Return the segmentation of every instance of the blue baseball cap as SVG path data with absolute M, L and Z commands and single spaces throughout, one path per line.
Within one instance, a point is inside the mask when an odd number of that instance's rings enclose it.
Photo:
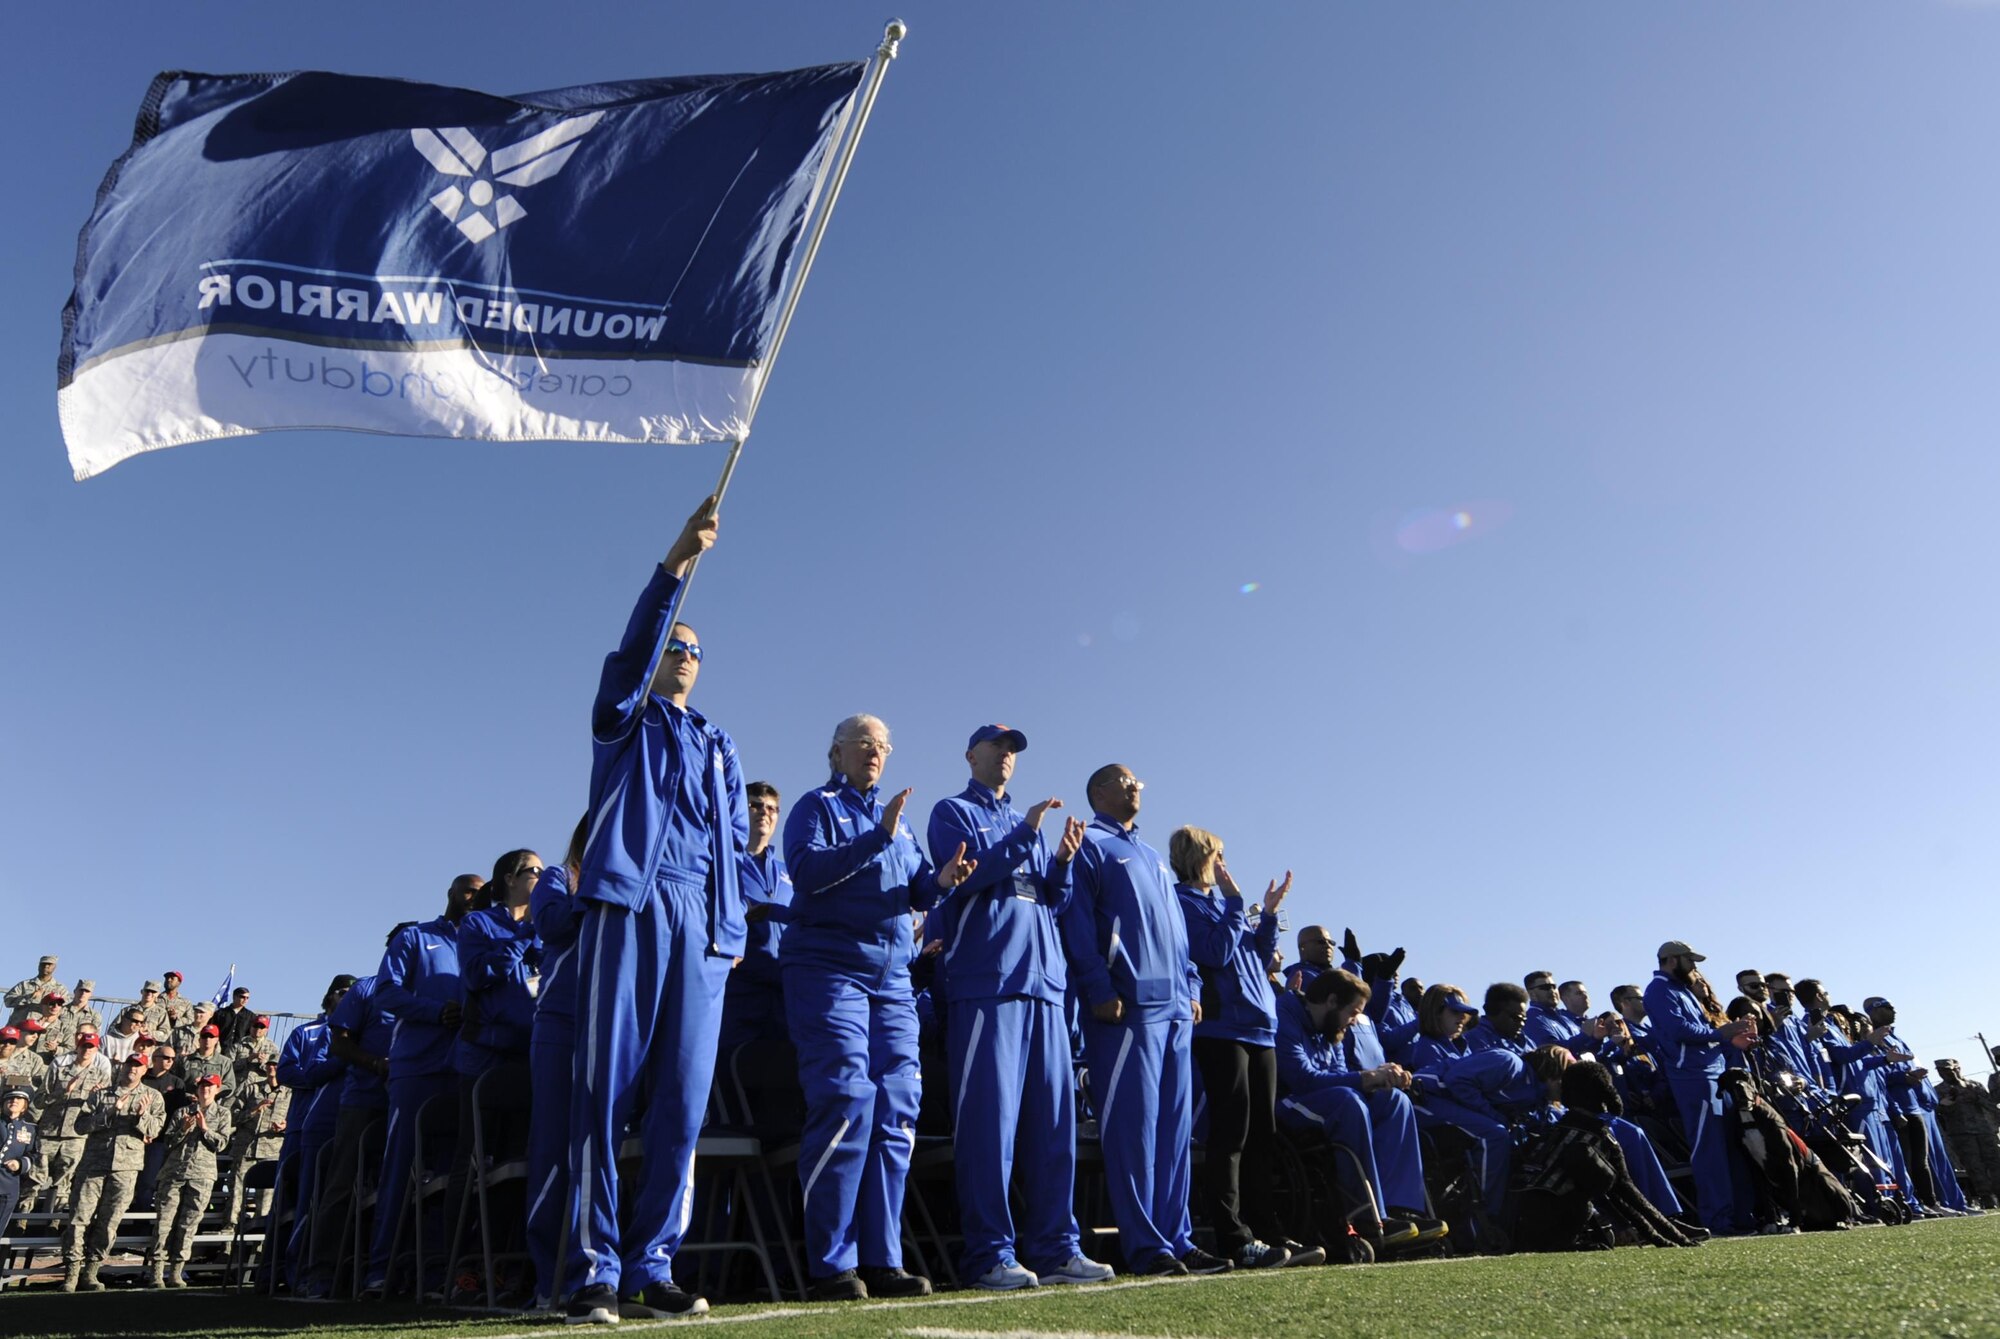
M 1470 1015 L 1479 1013 L 1478 1007 L 1456 997 L 1448 996 L 1444 998 L 1444 1007 L 1452 1012 Z
M 974 731 L 967 745 L 968 751 L 979 744 L 988 741 L 1004 739 L 1008 741 L 1015 752 L 1025 751 L 1027 744 L 1026 736 L 1020 731 L 1003 724 L 988 724 Z

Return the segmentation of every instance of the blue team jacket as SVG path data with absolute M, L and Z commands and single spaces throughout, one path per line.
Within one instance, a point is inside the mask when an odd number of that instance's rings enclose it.
M 1650 1032 L 1651 1051 L 1664 1070 L 1698 1072 L 1720 1075 L 1726 1067 L 1726 1043 L 1717 1036 L 1716 1029 L 1709 1021 L 1694 993 L 1665 971 L 1656 971 L 1643 996 Z
M 535 1002 L 536 1019 L 573 1021 L 575 1015 L 577 970 L 576 944 L 585 904 L 572 894 L 567 868 L 560 864 L 546 864 L 530 897 L 529 916 L 543 945 L 543 968 L 541 984 Z
M 739 884 L 746 906 L 763 905 L 773 909 L 768 916 L 748 923 L 741 962 L 734 968 L 731 979 L 745 985 L 765 985 L 775 987 L 780 984 L 780 950 L 795 892 L 793 880 L 775 843 L 757 857 L 743 851 L 738 858 Z
M 1276 1000 L 1275 1050 L 1280 1092 L 1301 1095 L 1330 1087 L 1361 1088 L 1361 1075 L 1350 1068 L 1342 1042 L 1331 1038 L 1312 1026 L 1303 995 L 1289 991 Z
M 606 657 L 594 708 L 590 817 L 579 880 L 579 896 L 633 909 L 643 906 L 659 880 L 705 888 L 708 905 L 708 953 L 718 956 L 740 956 L 744 941 L 743 903 L 737 881 L 737 854 L 749 838 L 747 806 L 736 748 L 729 736 L 697 712 L 679 708 L 651 691 L 646 675 L 679 580 L 658 567 L 640 597 L 619 647 Z
M 389 1052 L 395 1019 L 379 1006 L 377 999 L 379 978 L 373 974 L 357 979 L 329 1017 L 329 1026 L 351 1033 L 356 1044 L 370 1055 L 386 1058 Z M 338 1100 L 339 1106 L 380 1109 L 387 1106 L 385 1078 L 365 1066 L 349 1065 Z
M 1159 853 L 1115 821 L 1098 814 L 1092 821 L 1074 866 L 1072 899 L 1059 918 L 1074 987 L 1088 1006 L 1096 1007 L 1118 997 L 1124 1001 L 1128 1021 L 1160 1022 L 1192 1019 L 1192 1003 L 1200 996 L 1200 978 L 1190 957 L 1186 930 L 1168 865 Z
M 879 830 L 882 813 L 877 787 L 862 795 L 838 775 L 795 802 L 784 827 L 784 857 L 794 882 L 794 901 L 781 959 L 786 972 L 797 969 L 855 976 L 886 997 L 911 998 L 912 910 L 929 910 L 943 891 L 906 821 L 900 821 L 893 838 Z
M 332 1055 L 327 1016 L 323 1013 L 292 1031 L 282 1051 L 277 1071 L 278 1080 L 294 1090 L 294 1099 L 287 1118 L 288 1132 L 295 1127 L 301 1134 L 329 1132 L 336 1122 L 339 1108 L 340 1079 L 347 1068 L 346 1062 Z
M 926 835 L 933 862 L 948 862 L 963 842 L 968 857 L 978 861 L 974 874 L 951 892 L 934 920 L 946 944 L 940 969 L 945 1002 L 1023 997 L 1061 1006 L 1065 1001 L 1067 978 L 1057 918 L 1072 896 L 1071 865 L 1053 861 L 1042 836 L 1007 799 L 974 780 L 959 796 L 939 801 L 932 810 Z
M 1525 1035 L 1514 1037 L 1505 1037 L 1498 1033 L 1486 1019 L 1482 1018 L 1479 1022 L 1460 1035 L 1469 1051 L 1478 1052 L 1501 1050 L 1518 1056 L 1526 1054 L 1534 1048 L 1526 1040 Z
M 376 1003 L 396 1019 L 389 1052 L 391 1079 L 441 1072 L 450 1069 L 454 1034 L 439 1021 L 445 1004 L 459 1000 L 461 991 L 457 948 L 458 926 L 444 916 L 403 929 L 392 938 L 377 970 Z
M 458 952 L 465 1013 L 453 1064 L 461 1074 L 479 1074 L 507 1055 L 525 1056 L 530 1043 L 543 949 L 531 915 L 516 921 L 503 906 L 470 913 L 459 926 Z
M 1258 1046 L 1274 1045 L 1276 1022 L 1276 998 L 1266 970 L 1277 943 L 1278 917 L 1262 915 L 1254 929 L 1249 925 L 1243 898 L 1181 883 L 1175 889 L 1186 926 L 1189 953 L 1207 987 L 1203 994 L 1203 1018 L 1194 1028 L 1194 1036 L 1221 1038 Z
M 1531 1115 L 1547 1105 L 1546 1085 L 1529 1070 L 1520 1056 L 1508 1050 L 1495 1048 L 1469 1055 L 1447 1067 L 1440 1076 L 1445 1094 L 1463 1106 L 1504 1124 Z
M 1565 1009 L 1549 1010 L 1538 1004 L 1530 1003 L 1522 1034 L 1531 1049 L 1548 1044 L 1561 1045 L 1575 1053 L 1583 1030 L 1581 1024 Z
M 1419 1033 L 1410 1043 L 1401 1062 L 1405 1068 L 1418 1075 L 1440 1076 L 1459 1061 L 1475 1053 L 1461 1037 L 1450 1042 Z

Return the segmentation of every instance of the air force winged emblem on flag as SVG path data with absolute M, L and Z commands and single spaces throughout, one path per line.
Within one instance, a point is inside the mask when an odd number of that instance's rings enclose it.
M 512 194 L 497 194 L 495 185 L 522 187 L 545 181 L 558 173 L 576 150 L 578 140 L 596 125 L 604 113 L 594 112 L 565 120 L 543 132 L 489 153 L 474 135 L 464 127 L 412 130 L 411 137 L 416 149 L 439 171 L 449 176 L 474 178 L 463 191 L 455 184 L 431 197 L 429 202 L 475 244 L 481 243 L 527 214 Z

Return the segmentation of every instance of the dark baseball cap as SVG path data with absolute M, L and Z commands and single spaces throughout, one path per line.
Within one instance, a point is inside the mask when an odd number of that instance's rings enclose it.
M 980 743 L 1003 739 L 1007 741 L 1015 752 L 1025 751 L 1028 743 L 1023 732 L 1005 725 L 996 723 L 983 726 L 974 731 L 968 742 L 968 751 Z

